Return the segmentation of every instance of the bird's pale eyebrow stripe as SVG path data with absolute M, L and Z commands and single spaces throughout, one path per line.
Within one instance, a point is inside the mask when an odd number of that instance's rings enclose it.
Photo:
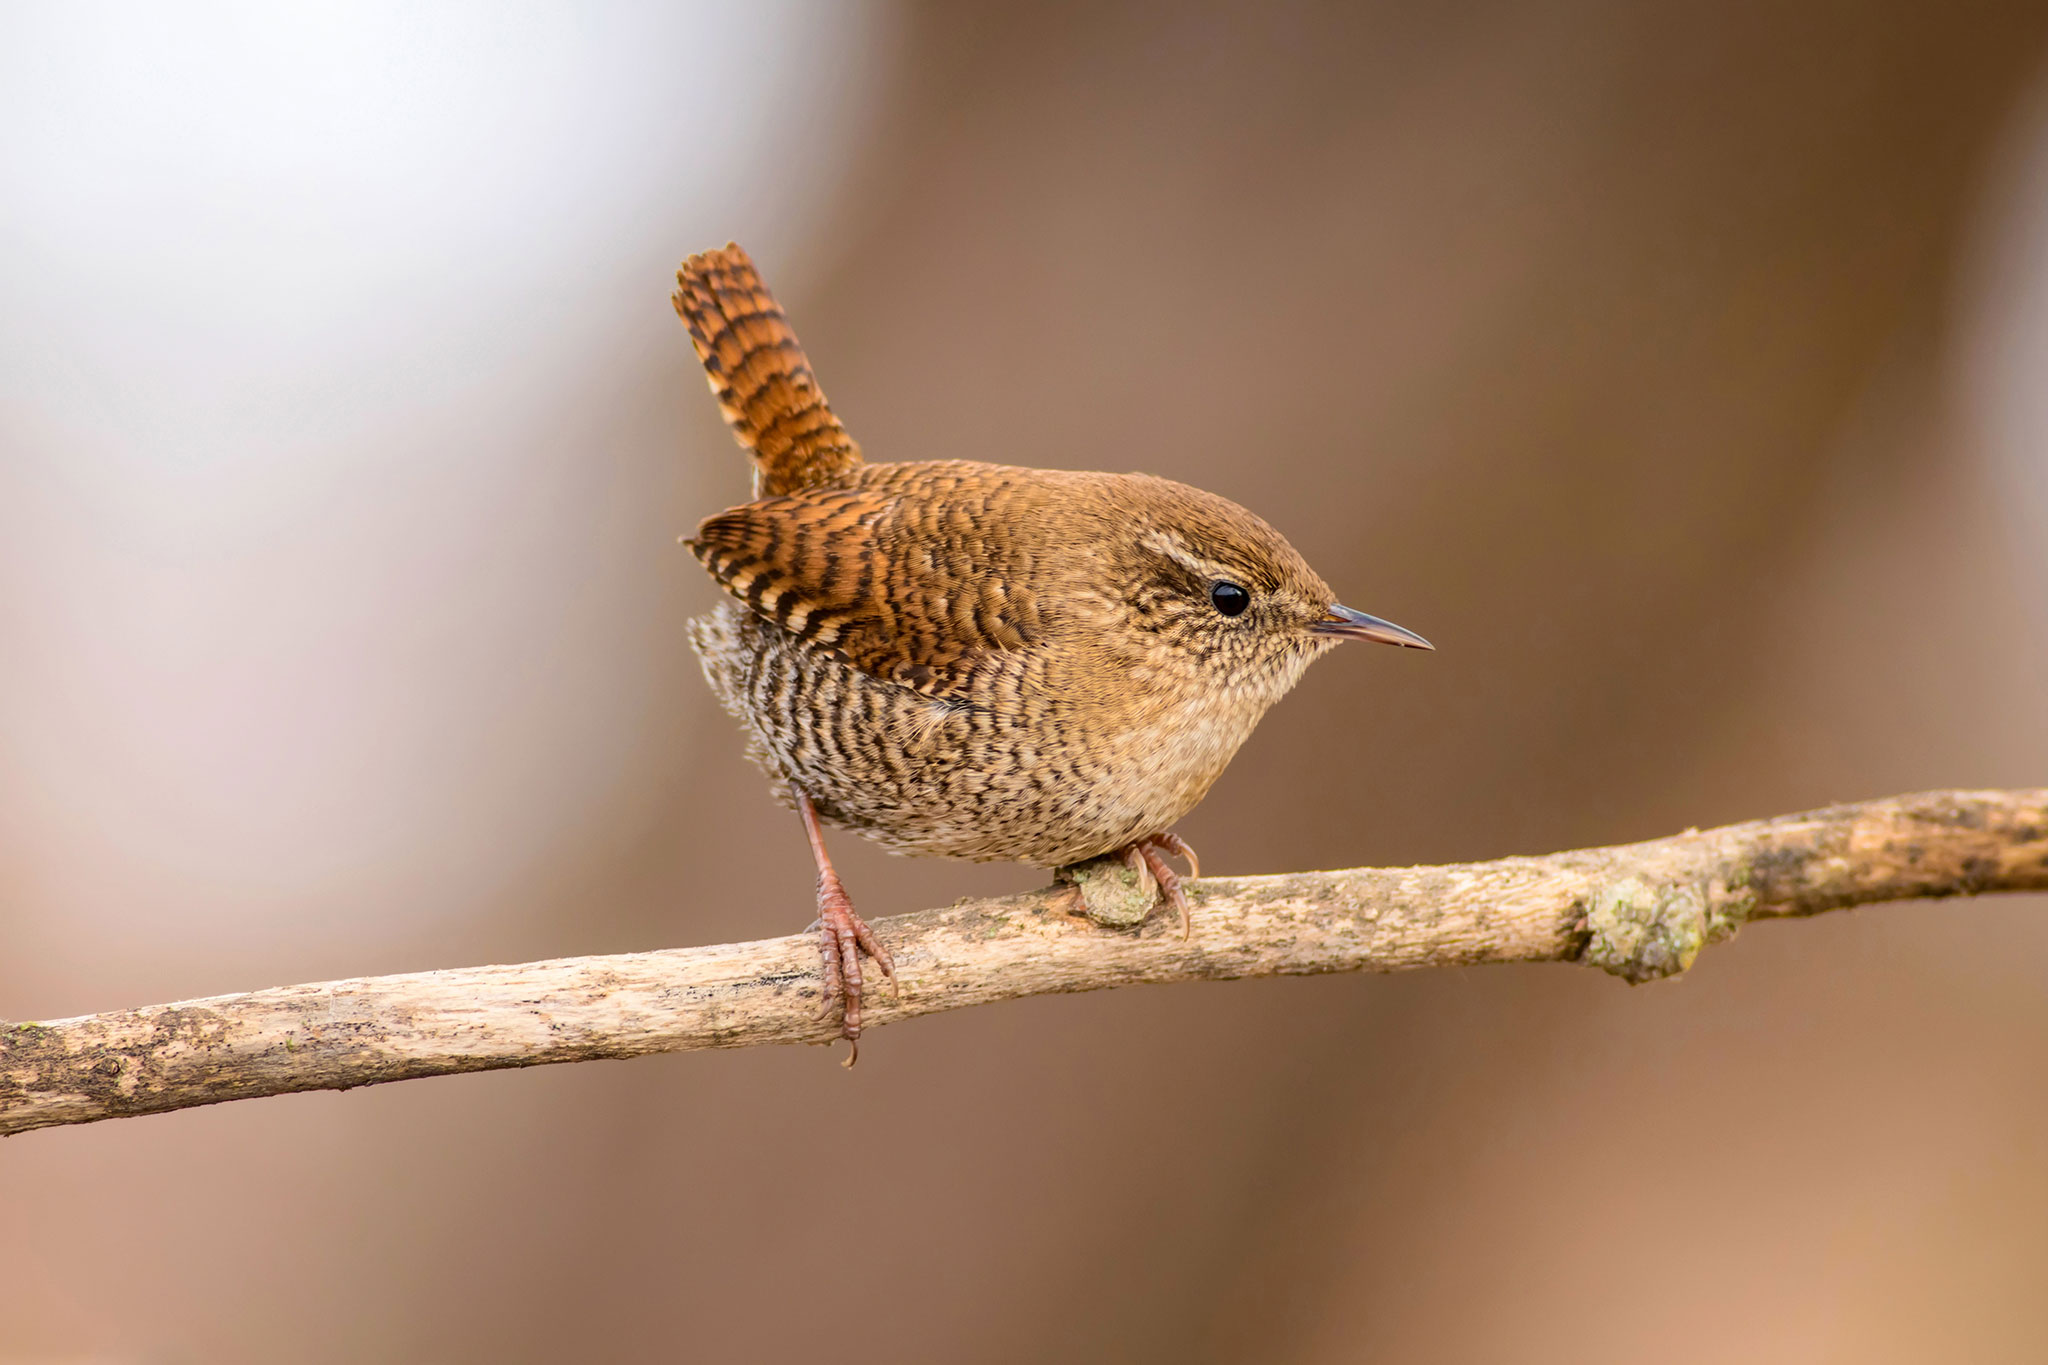
M 1230 579 L 1234 573 L 1225 566 L 1192 554 L 1171 533 L 1154 530 L 1141 537 L 1140 546 L 1171 560 L 1198 576 L 1216 579 Z

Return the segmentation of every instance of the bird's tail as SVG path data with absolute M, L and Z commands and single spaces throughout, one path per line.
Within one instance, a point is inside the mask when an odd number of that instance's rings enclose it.
M 780 306 L 762 283 L 749 256 L 737 243 L 689 257 L 678 270 L 674 306 L 687 328 L 723 416 L 754 460 L 756 497 L 783 494 L 840 484 L 863 463 L 860 450 L 833 413 Z

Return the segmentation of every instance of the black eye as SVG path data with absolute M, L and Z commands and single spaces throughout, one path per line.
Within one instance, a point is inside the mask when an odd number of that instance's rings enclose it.
M 1227 617 L 1235 617 L 1241 614 L 1249 607 L 1251 600 L 1250 594 L 1239 585 L 1226 581 L 1219 581 L 1210 588 L 1210 599 L 1217 611 Z

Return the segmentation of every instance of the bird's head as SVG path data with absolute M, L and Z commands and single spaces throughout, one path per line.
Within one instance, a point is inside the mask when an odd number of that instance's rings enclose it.
M 1115 529 L 1124 605 L 1152 657 L 1164 666 L 1193 671 L 1213 685 L 1269 704 L 1293 686 L 1309 662 L 1343 640 L 1362 640 L 1427 650 L 1434 646 L 1409 630 L 1343 605 L 1293 546 L 1264 520 L 1228 499 L 1171 481 L 1140 475 L 1121 476 Z

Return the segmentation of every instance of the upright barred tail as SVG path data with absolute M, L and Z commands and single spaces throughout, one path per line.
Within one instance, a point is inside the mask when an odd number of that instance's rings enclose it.
M 794 493 L 843 483 L 863 463 L 859 448 L 832 413 L 783 311 L 762 283 L 749 257 L 737 244 L 689 257 L 678 270 L 674 306 L 687 328 L 722 413 L 741 445 L 753 453 L 756 497 Z

